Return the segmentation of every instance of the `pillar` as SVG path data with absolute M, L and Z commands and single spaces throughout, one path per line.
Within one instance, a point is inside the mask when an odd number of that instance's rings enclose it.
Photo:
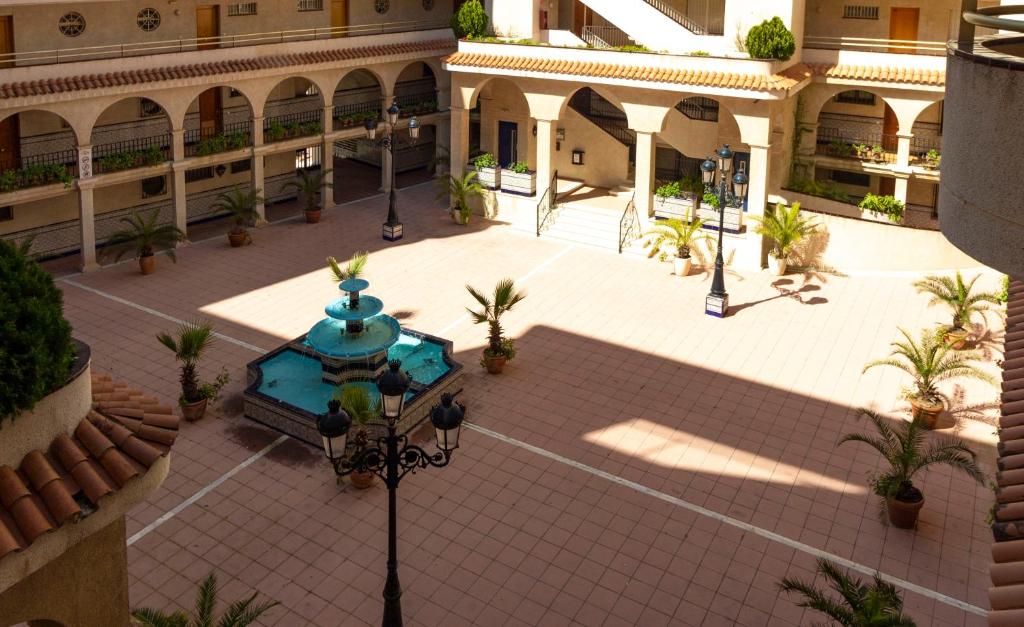
M 321 171 L 323 175 L 321 190 L 321 206 L 323 210 L 334 206 L 333 186 L 334 180 L 333 165 L 334 167 L 333 148 L 333 141 L 324 136 L 321 148 L 322 152 L 321 159 Z
M 911 147 L 911 141 L 913 137 L 913 133 L 897 133 L 897 140 L 896 168 L 899 170 L 905 170 L 909 168 L 910 151 Z
M 334 123 L 333 114 L 334 108 L 332 103 L 327 103 L 323 109 L 323 119 L 322 117 L 324 133 L 327 134 L 333 132 L 334 128 Z
M 896 176 L 895 181 L 893 196 L 905 205 L 907 203 L 909 178 L 905 175 L 903 176 Z
M 450 130 L 451 134 L 450 145 L 450 172 L 452 176 L 462 177 L 465 171 L 469 156 L 469 133 L 470 113 L 468 109 L 453 106 L 450 111 Z
M 767 203 L 768 181 L 770 170 L 770 146 L 759 146 L 750 144 L 749 170 L 747 174 L 749 179 L 748 196 L 748 215 L 755 216 L 763 215 Z
M 644 227 L 652 214 L 653 206 L 652 201 L 653 197 L 655 174 L 655 148 L 654 133 L 636 130 L 636 155 L 634 196 L 636 208 Z
M 542 195 L 549 188 L 554 171 L 556 143 L 557 120 L 550 120 L 536 119 L 537 130 L 536 143 L 537 155 L 536 160 L 537 194 Z
M 253 161 L 251 173 L 252 177 L 251 180 L 252 190 L 263 196 L 266 192 L 264 186 L 265 182 L 264 167 L 264 156 L 261 154 L 254 154 L 252 159 Z M 265 222 L 266 216 L 265 203 L 261 202 L 256 205 L 256 211 L 259 217 L 258 222 Z
M 252 144 L 254 147 L 263 145 L 264 141 L 264 124 L 265 118 L 262 116 L 257 116 L 253 118 L 252 125 Z
M 172 195 L 174 206 L 174 221 L 177 228 L 187 235 L 187 196 L 184 161 L 185 160 L 184 129 L 173 129 L 172 134 Z
M 81 247 L 80 268 L 82 272 L 90 272 L 100 269 L 96 257 L 95 219 L 93 186 L 92 181 L 85 179 L 79 179 L 79 203 L 80 243 Z

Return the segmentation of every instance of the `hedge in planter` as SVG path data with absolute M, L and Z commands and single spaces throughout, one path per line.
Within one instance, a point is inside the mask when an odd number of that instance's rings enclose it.
M 785 61 L 793 55 L 796 46 L 793 34 L 777 15 L 770 20 L 767 20 L 751 28 L 747 34 L 745 41 L 745 46 L 748 53 L 753 59 L 773 59 Z
M 885 216 L 890 221 L 897 224 L 902 221 L 905 209 L 904 203 L 892 196 L 886 195 L 879 195 L 868 193 L 859 204 L 859 208 L 869 212 L 876 216 Z
M 74 355 L 70 326 L 62 314 L 62 294 L 54 285 L 52 277 L 8 242 L 0 240 L 0 334 L 4 339 L 0 349 L 0 422 L 32 408 L 37 401 L 65 383 Z

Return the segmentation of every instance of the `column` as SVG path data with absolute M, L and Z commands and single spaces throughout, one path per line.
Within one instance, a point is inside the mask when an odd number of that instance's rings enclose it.
M 255 147 L 263 145 L 264 141 L 264 124 L 265 118 L 262 116 L 253 117 L 252 126 L 252 145 Z
M 333 151 L 333 146 L 334 142 L 325 136 L 321 146 L 322 153 L 321 158 L 321 171 L 323 175 L 321 190 L 321 209 L 327 209 L 334 206 L 333 186 L 334 178 L 333 168 L 334 164 Z
M 897 170 L 905 170 L 909 169 L 909 161 L 910 157 L 911 141 L 913 137 L 913 133 L 897 133 L 897 143 L 896 166 Z
M 452 106 L 450 110 L 450 130 L 451 134 L 450 145 L 450 175 L 459 177 L 463 176 L 468 160 L 469 154 L 469 110 Z
M 174 218 L 175 224 L 181 231 L 187 235 L 187 197 L 184 162 L 185 158 L 184 129 L 172 129 L 172 194 L 174 206 Z
M 536 143 L 537 148 L 536 169 L 537 182 L 537 195 L 542 195 L 550 186 L 552 177 L 554 172 L 557 120 L 548 120 L 536 119 L 537 130 Z
M 762 146 L 750 145 L 749 171 L 747 173 L 749 179 L 748 196 L 748 215 L 755 216 L 763 216 L 767 201 L 768 179 L 770 171 L 770 146 Z
M 897 174 L 895 178 L 895 182 L 893 196 L 905 205 L 906 205 L 908 196 L 908 187 L 909 179 L 906 174 L 902 175 Z
M 655 168 L 655 142 L 653 133 L 644 131 L 636 131 L 636 140 L 635 191 L 635 205 L 642 223 L 646 228 L 647 220 L 652 214 L 653 207 L 652 202 Z
M 334 126 L 333 113 L 334 109 L 333 104 L 329 103 L 323 107 L 323 119 L 322 117 L 324 133 L 328 134 L 334 131 Z
M 264 186 L 265 182 L 264 169 L 264 156 L 261 154 L 254 154 L 252 160 L 251 181 L 252 189 L 262 195 L 266 193 Z M 265 204 L 261 202 L 256 205 L 256 211 L 259 217 L 258 223 L 266 222 L 266 217 Z
M 80 268 L 82 272 L 90 272 L 100 269 L 96 257 L 95 219 L 93 185 L 88 179 L 83 180 L 79 179 L 79 205 L 80 237 L 81 247 Z

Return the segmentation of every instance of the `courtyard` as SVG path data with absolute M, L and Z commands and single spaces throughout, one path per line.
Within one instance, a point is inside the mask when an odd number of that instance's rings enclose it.
M 336 292 L 323 259 L 368 250 L 372 291 L 405 326 L 453 340 L 461 364 L 468 424 L 450 467 L 409 477 L 399 492 L 399 557 L 406 622 L 417 625 L 802 625 L 814 620 L 777 589 L 782 576 L 812 578 L 817 557 L 828 557 L 864 576 L 880 570 L 903 591 L 907 613 L 923 625 L 982 625 L 987 604 L 991 491 L 940 467 L 920 481 L 928 500 L 915 533 L 884 526 L 864 478 L 881 460 L 863 447 L 835 447 L 841 434 L 867 428 L 855 410 L 866 406 L 896 416 L 903 380 L 883 370 L 860 374 L 865 362 L 886 354 L 899 325 L 912 330 L 937 324 L 945 315 L 911 287 L 918 274 L 882 273 L 868 275 L 728 273 L 731 315 L 721 321 L 702 313 L 710 275 L 672 276 L 670 264 L 529 236 L 495 219 L 458 227 L 435 201 L 429 184 L 399 191 L 406 238 L 393 245 L 379 240 L 386 201 L 378 196 L 329 209 L 315 226 L 288 219 L 255 231 L 252 246 L 230 250 L 222 233 L 183 248 L 176 265 L 159 255 L 157 274 L 142 277 L 133 262 L 61 278 L 66 316 L 93 352 L 93 367 L 171 404 L 178 394 L 177 365 L 154 338 L 185 320 L 206 318 L 220 334 L 202 368 L 209 376 L 226 366 L 233 380 L 217 408 L 201 421 L 183 425 L 166 482 L 128 521 L 131 606 L 191 607 L 196 585 L 211 571 L 219 573 L 224 601 L 259 593 L 282 604 L 261 618 L 262 625 L 373 625 L 379 621 L 385 557 L 386 491 L 338 485 L 321 452 L 241 417 L 246 362 L 309 330 Z M 501 376 L 488 376 L 477 364 L 486 335 L 468 316 L 465 284 L 487 288 L 503 277 L 513 277 L 529 296 L 504 320 L 520 354 Z M 969 442 L 990 474 L 995 460 L 994 410 L 975 407 L 996 400 L 997 390 L 968 384 L 952 430 Z

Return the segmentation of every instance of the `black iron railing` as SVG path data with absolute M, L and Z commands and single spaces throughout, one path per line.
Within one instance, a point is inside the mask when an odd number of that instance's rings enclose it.
M 313 110 L 268 116 L 264 121 L 264 143 L 270 143 L 298 137 L 302 137 L 323 134 L 322 110 Z
M 248 120 L 224 125 L 220 131 L 213 129 L 187 129 L 184 134 L 185 152 L 187 157 L 204 156 L 234 150 L 239 150 L 251 146 L 252 136 L 252 121 Z
M 437 111 L 438 107 L 438 95 L 436 89 L 432 88 L 428 90 L 423 90 L 395 95 L 395 101 L 399 107 L 401 117 L 406 117 L 414 115 L 421 115 Z
M 334 106 L 333 111 L 334 130 L 362 125 L 366 119 L 380 119 L 382 108 L 383 96 L 376 97 L 378 98 Z
M 641 225 L 635 202 L 635 191 L 624 211 L 619 223 L 619 233 L 618 252 L 621 254 L 627 244 L 639 238 L 641 234 Z
M 893 134 L 874 133 L 867 130 L 855 133 L 835 128 L 825 127 L 818 127 L 816 154 L 875 163 L 895 163 L 898 140 L 897 136 Z
M 170 134 L 162 134 L 148 137 L 135 138 L 102 144 L 94 146 L 92 154 L 94 173 L 104 173 L 155 165 L 172 159 L 171 146 L 172 139 Z
M 703 97 L 691 97 L 679 102 L 675 108 L 690 119 L 701 121 L 716 122 L 719 120 L 719 103 L 715 100 Z
M 70 185 L 72 180 L 77 176 L 77 165 L 78 153 L 76 148 L 71 150 L 54 151 L 25 156 L 20 159 L 0 158 L 0 193 L 8 192 L 60 182 Z
M 558 172 L 555 170 L 549 185 L 542 195 L 536 210 L 536 235 L 539 237 L 542 233 L 553 225 L 558 207 L 557 202 L 557 190 Z

